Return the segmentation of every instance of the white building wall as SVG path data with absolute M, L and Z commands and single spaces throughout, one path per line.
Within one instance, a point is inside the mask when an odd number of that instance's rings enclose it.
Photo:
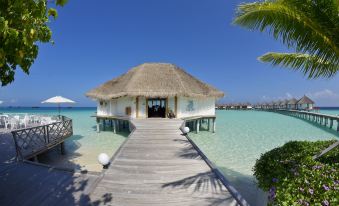
M 97 111 L 97 115 L 106 116 L 127 116 L 126 113 L 126 107 L 131 107 L 131 118 L 136 118 L 136 98 L 132 97 L 120 97 L 122 98 L 115 99 L 108 101 L 98 101 Z M 101 104 L 99 103 L 102 102 Z
M 313 108 L 313 104 L 298 104 L 298 109 L 303 109 L 301 110 L 306 109 L 312 110 Z
M 182 97 L 178 97 L 178 111 L 177 117 L 180 118 L 195 116 L 204 115 L 215 115 L 215 98 L 194 98 Z
M 194 116 L 207 115 L 215 115 L 215 98 L 199 98 L 177 97 L 177 118 L 181 118 Z M 131 107 L 131 118 L 136 118 L 136 97 L 120 97 L 122 98 L 115 99 L 108 101 L 101 101 L 102 103 L 101 105 L 99 100 L 97 106 L 97 115 L 102 116 L 126 116 L 126 107 Z M 146 97 L 139 97 L 139 113 L 138 118 L 146 118 Z M 168 110 L 175 112 L 175 98 L 171 96 L 168 100 Z
M 139 118 L 144 118 L 148 117 L 146 115 L 146 98 L 144 97 L 139 97 Z
M 171 109 L 174 113 L 175 111 L 175 97 L 169 97 L 168 100 L 168 113 Z

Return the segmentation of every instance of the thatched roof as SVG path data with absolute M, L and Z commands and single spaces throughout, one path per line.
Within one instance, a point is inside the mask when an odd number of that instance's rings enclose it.
M 287 105 L 288 104 L 288 100 L 284 100 L 280 102 L 280 105 Z
M 297 104 L 298 100 L 297 100 L 294 98 L 293 98 L 288 101 L 288 105 L 293 105 Z
M 163 97 L 175 96 L 198 97 L 211 97 L 220 98 L 224 96 L 224 93 L 209 85 L 200 81 L 184 71 L 184 70 L 172 64 L 160 63 L 145 63 L 133 68 L 126 73 L 103 84 L 87 93 L 86 96 L 96 99 L 101 99 L 105 100 L 127 96 Z
M 313 101 L 305 95 L 296 103 L 301 104 L 314 104 L 314 101 Z

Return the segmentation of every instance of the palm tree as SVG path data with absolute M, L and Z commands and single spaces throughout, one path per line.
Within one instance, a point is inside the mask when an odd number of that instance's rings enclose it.
M 281 53 L 269 52 L 258 58 L 263 62 L 268 62 L 275 66 L 281 66 L 301 71 L 309 78 L 313 78 L 324 77 L 329 78 L 334 76 L 339 70 L 339 0 L 268 0 L 258 2 L 239 4 L 234 23 L 251 30 L 268 31 L 275 39 L 280 40 L 289 48 L 293 48 L 296 53 Z

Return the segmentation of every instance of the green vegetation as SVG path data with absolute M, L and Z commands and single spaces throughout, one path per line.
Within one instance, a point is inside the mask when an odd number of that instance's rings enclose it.
M 318 153 L 336 141 L 320 141 L 316 142 L 296 141 L 287 143 L 281 147 L 272 150 L 262 155 L 257 161 L 254 167 L 254 174 L 258 181 L 258 186 L 269 193 L 269 199 L 270 205 L 321 205 L 325 206 L 330 205 L 339 205 L 338 192 L 339 194 L 339 149 L 338 147 L 316 160 L 312 160 L 312 156 Z
M 46 43 L 51 41 L 51 31 L 47 24 L 49 21 L 49 16 L 56 18 L 57 16 L 57 11 L 53 8 L 48 8 L 48 4 L 49 2 L 56 6 L 64 6 L 68 0 L 58 0 L 54 1 L 40 0 L 1 0 L 0 7 L 0 81 L 3 87 L 4 86 L 14 81 L 15 72 L 18 65 L 25 73 L 29 74 L 29 70 L 38 54 L 38 47 L 37 43 L 40 42 Z
M 253 3 L 246 3 L 239 5 L 234 23 L 238 25 L 242 26 L 251 30 L 267 31 L 276 39 L 280 40 L 290 49 L 294 49 L 297 53 L 281 53 L 269 52 L 258 58 L 264 62 L 268 62 L 275 66 L 281 66 L 301 71 L 309 78 L 327 77 L 328 78 L 333 76 L 338 72 L 339 68 L 339 0 L 267 0 Z

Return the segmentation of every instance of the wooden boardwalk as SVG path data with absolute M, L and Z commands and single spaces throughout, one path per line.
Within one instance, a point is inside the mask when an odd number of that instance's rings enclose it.
M 0 205 L 10 206 L 53 205 L 57 206 L 60 205 L 70 206 L 77 205 L 91 205 L 92 203 L 87 193 L 87 190 L 89 192 L 90 187 L 98 178 L 99 174 L 80 174 L 30 163 L 15 160 L 16 153 L 13 138 L 10 133 L 0 135 Z M 105 200 L 99 200 L 94 204 L 99 204 Z
M 136 128 L 114 157 L 110 165 L 96 185 L 93 186 L 93 190 L 90 195 L 91 202 L 98 202 L 103 205 L 136 206 L 157 205 L 174 206 L 197 205 L 201 206 L 208 205 L 239 205 L 233 197 L 190 143 L 185 136 L 182 136 L 179 128 L 183 122 L 182 120 L 159 119 L 146 119 L 144 120 L 131 120 Z

